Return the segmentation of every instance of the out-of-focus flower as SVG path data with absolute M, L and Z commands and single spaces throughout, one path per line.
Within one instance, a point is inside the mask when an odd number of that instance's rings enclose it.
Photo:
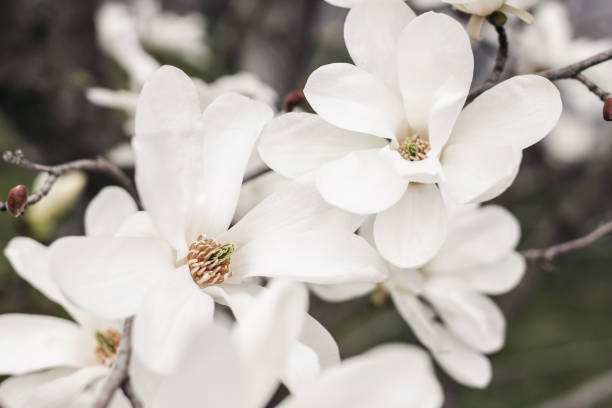
M 107 374 L 114 359 L 121 336 L 121 328 L 118 321 L 99 318 L 79 308 L 68 301 L 51 278 L 49 268 L 49 249 L 29 238 L 18 237 L 11 240 L 5 250 L 5 254 L 18 274 L 44 295 L 63 307 L 76 322 L 50 316 L 19 314 L 5 314 L 0 316 L 0 375 L 15 375 L 0 385 L 0 401 L 8 408 L 29 408 L 34 407 L 57 408 L 90 406 L 98 386 Z M 85 221 L 87 234 L 92 237 L 109 236 L 128 215 L 136 211 L 133 201 L 123 190 L 115 187 L 108 187 L 93 200 L 87 210 Z M 114 398 L 113 408 L 129 406 L 122 396 Z
M 196 89 L 190 79 L 181 71 L 172 67 L 162 67 L 143 88 L 136 115 L 136 135 L 133 141 L 136 155 L 136 183 L 146 212 L 138 212 L 128 219 L 114 237 L 71 237 L 58 240 L 52 246 L 52 269 L 62 289 L 78 304 L 91 311 L 110 318 L 122 318 L 135 314 L 134 339 L 136 350 L 153 369 L 162 371 L 173 362 L 179 349 L 177 343 L 186 331 L 210 323 L 216 300 L 228 305 L 239 320 L 244 301 L 259 289 L 250 281 L 251 276 L 279 277 L 307 282 L 330 283 L 372 281 L 383 281 L 388 274 L 385 264 L 365 240 L 353 234 L 363 218 L 343 212 L 324 202 L 314 187 L 299 180 L 265 200 L 228 230 L 238 199 L 246 163 L 263 126 L 272 116 L 272 110 L 264 104 L 236 94 L 226 94 L 218 98 L 202 113 Z
M 258 297 L 245 317 L 231 332 L 212 326 L 193 332 L 182 341 L 186 344 L 171 374 L 167 377 L 149 376 L 133 366 L 132 377 L 136 390 L 142 395 L 146 406 L 154 408 L 177 406 L 184 408 L 213 407 L 236 408 L 264 408 L 278 386 L 283 368 L 291 358 L 290 352 L 303 326 L 303 318 L 307 305 L 307 292 L 296 283 L 274 282 L 264 294 Z M 319 376 L 295 391 L 277 407 L 285 408 L 320 407 L 399 407 L 434 408 L 442 405 L 442 392 L 426 354 L 415 347 L 404 345 L 388 345 L 379 347 L 363 355 L 349 359 L 339 366 L 327 369 Z
M 612 48 L 612 42 L 606 39 L 594 40 L 586 38 L 575 38 L 567 10 L 561 3 L 548 1 L 541 3 L 535 11 L 536 23 L 532 26 L 527 28 L 520 34 L 518 47 L 521 51 L 518 55 L 517 68 L 520 73 L 530 73 L 565 66 Z M 544 145 L 549 156 L 555 163 L 570 164 L 583 162 L 586 158 L 608 150 L 606 145 L 609 141 L 601 120 L 601 100 L 586 90 L 583 85 L 575 81 L 560 81 L 558 84 L 563 98 L 565 109 L 562 119 L 546 140 Z M 611 63 L 607 62 L 585 70 L 584 74 L 604 89 L 612 89 Z
M 398 311 L 410 326 L 421 342 L 429 348 L 436 359 L 445 370 L 460 383 L 474 387 L 484 387 L 489 383 L 491 376 L 490 362 L 483 354 L 497 351 L 502 347 L 505 333 L 505 320 L 499 308 L 485 294 L 497 295 L 509 291 L 520 281 L 525 269 L 524 259 L 515 250 L 520 234 L 518 222 L 512 215 L 501 207 L 493 206 L 478 207 L 466 206 L 455 210 L 449 225 L 449 234 L 441 249 L 430 262 L 417 269 L 402 269 L 391 265 L 392 277 L 377 289 L 390 294 Z M 321 297 L 330 301 L 341 301 L 366 294 L 376 289 L 375 285 L 313 285 L 313 290 Z M 371 221 L 360 229 L 360 233 L 373 242 Z
M 473 58 L 469 40 L 460 24 L 447 16 L 431 12 L 415 18 L 411 10 L 400 0 L 374 1 L 358 4 L 349 11 L 345 26 L 345 38 L 348 50 L 356 64 L 330 64 L 317 69 L 309 78 L 304 91 L 309 103 L 318 114 L 292 113 L 278 117 L 265 127 L 259 150 L 264 162 L 281 175 L 292 178 L 314 171 L 318 190 L 329 203 L 357 214 L 375 214 L 374 235 L 379 252 L 393 264 L 406 268 L 423 265 L 438 251 L 446 235 L 446 211 L 441 192 L 457 203 L 482 202 L 496 197 L 510 186 L 517 174 L 524 149 L 542 139 L 556 124 L 561 112 L 559 92 L 549 80 L 534 75 L 514 77 L 488 90 L 463 109 L 473 75 Z
M 87 177 L 83 172 L 75 171 L 63 175 L 57 179 L 49 193 L 35 205 L 28 208 L 24 214 L 24 218 L 36 236 L 42 239 L 49 237 L 60 219 L 66 215 L 73 207 L 81 195 L 87 183 Z M 33 193 L 39 190 L 43 185 L 47 177 L 47 173 L 41 173 L 36 178 L 30 191 Z

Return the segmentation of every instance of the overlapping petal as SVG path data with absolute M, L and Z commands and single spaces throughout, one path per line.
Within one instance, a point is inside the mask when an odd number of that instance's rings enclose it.
M 115 186 L 110 186 L 103 189 L 95 196 L 89 204 L 85 213 L 85 233 L 89 236 L 111 236 L 115 234 L 125 219 L 137 211 L 136 204 L 129 194 L 123 189 Z

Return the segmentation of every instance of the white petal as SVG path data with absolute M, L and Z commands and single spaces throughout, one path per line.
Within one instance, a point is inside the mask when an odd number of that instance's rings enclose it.
M 523 149 L 536 143 L 549 133 L 555 126 L 563 109 L 558 89 L 547 79 L 537 75 L 524 75 L 511 78 L 492 88 L 481 95 L 463 110 L 458 119 L 449 143 L 477 143 L 513 146 L 518 149 Z
M 60 408 L 71 407 L 73 402 L 78 398 L 80 393 L 87 387 L 95 381 L 108 373 L 108 368 L 103 366 L 89 366 L 63 376 L 55 378 L 49 378 L 48 382 L 41 383 L 33 388 L 27 390 L 17 397 L 14 404 L 9 407 L 14 408 L 28 408 L 32 407 L 41 408 Z
M 317 378 L 321 369 L 319 363 L 317 354 L 310 348 L 300 343 L 295 343 L 285 360 L 281 377 L 283 383 L 291 393 L 295 393 L 300 389 L 309 384 Z
M 37 387 L 74 373 L 80 369 L 74 368 L 61 367 L 42 371 L 31 374 L 10 377 L 0 383 L 0 401 L 8 407 L 13 408 L 23 405 L 23 399 Z
M 69 299 L 86 310 L 99 316 L 114 319 L 124 318 L 134 314 L 147 290 L 165 273 L 170 273 L 174 270 L 172 252 L 165 242 L 159 239 L 95 237 L 70 237 L 57 240 L 51 247 L 50 263 L 52 276 Z
M 70 321 L 50 316 L 18 314 L 5 314 L 0 316 L 0 368 L 0 374 L 20 374 L 57 366 L 81 366 L 89 363 L 93 356 L 91 352 L 95 344 L 93 338 L 87 339 L 79 326 Z M 86 349 L 89 345 L 93 346 L 91 350 Z
M 321 368 L 325 368 L 336 365 L 340 362 L 340 356 L 338 346 L 332 336 L 323 325 L 307 313 L 304 323 L 301 335 L 300 336 L 300 341 L 306 346 L 310 348 L 317 354 L 319 365 Z
M 502 207 L 494 205 L 490 205 L 463 212 L 450 220 L 448 236 L 442 247 L 432 260 L 425 266 L 425 270 L 429 273 L 437 274 L 442 273 L 452 274 L 458 270 L 478 267 L 480 265 L 493 263 L 510 254 L 519 242 L 520 234 L 520 226 L 516 218 L 508 211 Z
M 495 262 L 461 270 L 454 271 L 453 275 L 462 280 L 475 290 L 485 293 L 495 295 L 506 293 L 515 287 L 520 281 L 526 270 L 526 265 L 524 257 L 516 252 L 512 252 Z
M 237 408 L 246 407 L 256 408 L 249 404 L 245 368 L 241 365 L 240 357 L 232 343 L 232 339 L 227 331 L 211 324 L 204 330 L 194 330 L 188 337 L 176 340 L 184 342 L 179 351 L 180 355 L 177 361 L 176 368 L 171 375 L 162 377 L 153 394 L 144 393 L 146 407 L 159 408 L 178 407 L 182 408 L 225 407 Z
M 366 0 L 324 0 L 327 2 L 338 7 L 349 8 L 361 3 L 365 1 Z
M 444 176 L 440 162 L 436 156 L 429 155 L 423 160 L 416 161 L 404 160 L 397 150 L 392 149 L 390 145 L 386 145 L 380 152 L 384 160 L 389 162 L 393 167 L 396 173 L 401 176 L 412 182 L 425 183 L 437 183 L 443 180 Z
M 156 134 L 168 131 L 173 132 L 182 131 L 192 126 L 200 117 L 201 113 L 198 95 L 195 87 L 189 77 L 179 69 L 171 66 L 163 66 L 157 70 L 153 76 L 146 82 L 140 94 L 137 107 L 135 128 L 137 137 L 145 137 L 149 134 Z
M 401 33 L 398 45 L 399 78 L 407 117 L 410 124 L 418 134 L 427 135 L 429 131 L 428 121 L 435 105 L 440 109 L 438 100 L 442 99 L 446 114 L 442 119 L 447 123 L 441 129 L 439 124 L 434 125 L 435 132 L 429 135 L 432 145 L 441 146 L 446 139 L 469 91 L 473 73 L 473 56 L 470 43 L 463 27 L 455 20 L 443 14 L 428 12 L 412 20 Z M 442 118 L 433 117 L 432 119 L 441 120 Z
M 446 348 L 446 345 L 438 335 L 435 328 L 434 314 L 428 306 L 422 303 L 414 293 L 397 287 L 393 285 L 388 285 L 392 299 L 397 310 L 411 328 L 421 343 L 430 349 L 435 350 L 441 350 Z
M 363 220 L 362 216 L 351 214 L 336 208 L 324 201 L 308 176 L 294 181 L 269 196 L 253 209 L 225 234 L 217 239 L 226 242 L 232 242 L 240 247 L 260 237 L 269 235 L 306 232 L 325 229 L 346 232 L 354 232 Z
M 365 1 L 350 10 L 345 21 L 344 34 L 346 46 L 351 57 L 356 65 L 378 77 L 388 85 L 390 89 L 396 89 L 398 80 L 397 64 L 389 63 L 397 59 L 397 45 L 400 32 L 415 16 L 414 12 L 401 0 L 388 0 L 384 1 L 376 0 L 374 1 Z
M 138 211 L 136 204 L 129 194 L 124 189 L 114 186 L 110 186 L 103 189 L 94 197 L 88 206 L 85 215 L 85 229 L 86 235 L 93 236 L 111 236 L 115 234 L 126 217 Z
M 445 148 L 441 161 L 446 178 L 442 186 L 452 199 L 459 203 L 480 202 L 493 198 L 503 192 L 515 179 L 522 157 L 522 151 L 511 146 L 502 146 L 490 144 L 481 144 L 472 143 L 468 144 L 453 144 Z
M 232 266 L 236 280 L 254 276 L 261 276 L 290 279 L 304 282 L 326 284 L 365 282 L 379 282 L 385 280 L 388 275 L 387 267 L 376 251 L 367 244 L 364 239 L 352 233 L 330 230 L 321 230 L 301 233 L 281 233 L 263 236 L 238 249 L 232 257 Z
M 370 214 L 380 212 L 394 205 L 404 193 L 409 182 L 407 177 L 403 177 L 396 172 L 391 163 L 382 153 L 381 149 L 372 149 L 353 152 L 341 159 L 333 161 L 321 167 L 317 177 L 317 187 L 325 200 L 338 207 L 357 214 Z
M 492 376 L 492 370 L 490 361 L 486 356 L 468 346 L 460 340 L 456 338 L 445 328 L 439 324 L 435 324 L 438 331 L 438 336 L 444 340 L 448 347 L 440 351 L 432 351 L 433 356 L 447 373 L 458 382 L 466 386 L 478 388 L 485 388 L 489 383 Z
M 228 228 L 235 211 L 246 166 L 255 144 L 266 122 L 272 118 L 273 112 L 267 105 L 237 94 L 226 94 L 221 96 L 208 106 L 202 118 L 200 131 L 203 138 L 201 156 L 201 172 L 197 175 L 197 184 L 190 186 L 195 192 L 191 198 L 188 222 L 188 243 L 196 239 L 198 235 L 203 233 L 215 236 Z
M 141 361 L 154 371 L 164 373 L 173 371 L 176 367 L 185 339 L 189 337 L 190 333 L 202 330 L 211 323 L 214 309 L 214 303 L 211 297 L 205 293 L 193 282 L 186 265 L 173 271 L 149 289 L 137 311 L 134 323 L 134 348 Z
M 364 283 L 343 284 L 331 285 L 323 285 L 311 284 L 310 287 L 317 296 L 328 302 L 341 302 L 363 296 L 372 292 L 377 287 L 374 283 Z
M 234 222 L 236 223 L 240 220 L 262 201 L 273 193 L 280 190 L 288 185 L 290 180 L 277 173 L 270 171 L 244 183 L 240 192 L 240 197 L 234 215 Z
M 286 408 L 332 408 L 341 407 L 364 408 L 377 407 L 436 408 L 441 406 L 443 398 L 442 390 L 436 379 L 429 359 L 423 351 L 415 347 L 403 345 L 388 345 L 378 347 L 362 355 L 348 359 L 340 366 L 327 370 L 318 380 L 281 403 L 279 407 Z
M 285 361 L 297 340 L 302 327 L 308 303 L 307 290 L 301 285 L 285 281 L 272 282 L 267 291 L 252 304 L 251 310 L 234 329 L 234 339 L 241 354 L 246 364 L 246 372 L 249 379 L 248 401 L 255 407 L 263 406 L 275 390 L 285 366 Z
M 498 350 L 503 346 L 505 333 L 505 319 L 497 305 L 489 298 L 465 287 L 452 278 L 432 278 L 427 283 L 425 293 L 426 298 L 432 303 L 449 329 L 459 338 L 472 347 L 484 353 L 490 353 Z
M 338 63 L 322 66 L 311 74 L 305 86 L 304 91 L 308 101 L 315 111 L 325 120 L 334 125 L 345 129 L 369 134 L 385 138 L 392 139 L 406 127 L 405 119 L 400 98 L 387 88 L 381 80 L 364 70 L 347 63 Z
M 345 130 L 329 124 L 316 115 L 305 113 L 292 112 L 281 116 L 270 122 L 264 129 L 259 146 L 259 151 L 266 164 L 275 171 L 289 178 L 294 178 L 315 170 L 324 164 L 340 158 L 353 151 L 382 147 L 388 143 L 383 139 L 360 133 Z
M 447 233 L 447 214 L 441 194 L 437 187 L 431 184 L 417 184 L 411 183 L 403 197 L 398 203 L 391 208 L 377 215 L 374 226 L 374 233 L 377 247 L 383 257 L 396 266 L 403 268 L 410 268 L 422 265 L 431 259 L 442 245 Z

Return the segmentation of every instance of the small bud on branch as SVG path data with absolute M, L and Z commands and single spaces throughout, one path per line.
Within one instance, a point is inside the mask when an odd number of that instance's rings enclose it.
M 612 121 L 612 98 L 609 98 L 605 100 L 603 110 L 603 117 L 605 121 Z
M 18 185 L 10 190 L 6 204 L 6 208 L 8 213 L 15 217 L 19 217 L 23 212 L 26 206 L 28 199 L 28 192 L 27 188 L 23 185 Z

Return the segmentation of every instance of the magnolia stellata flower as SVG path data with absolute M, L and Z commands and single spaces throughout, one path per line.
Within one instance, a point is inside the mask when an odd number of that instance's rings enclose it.
M 454 211 L 450 221 L 449 234 L 442 247 L 430 262 L 417 269 L 404 269 L 390 265 L 392 273 L 390 279 L 377 288 L 374 284 L 346 285 L 313 285 L 314 292 L 328 301 L 341 301 L 377 290 L 390 294 L 397 309 L 423 344 L 427 346 L 443 368 L 460 383 L 474 387 L 484 387 L 489 383 L 491 376 L 490 362 L 483 354 L 497 351 L 502 347 L 505 333 L 505 322 L 502 312 L 485 294 L 497 295 L 509 291 L 520 281 L 525 269 L 524 259 L 515 250 L 520 234 L 518 222 L 508 211 L 496 206 L 475 207 L 470 205 Z M 373 241 L 370 221 L 360 229 L 360 233 Z
M 178 406 L 182 408 L 214 407 L 235 408 L 264 408 L 278 386 L 283 369 L 290 357 L 290 351 L 302 329 L 307 302 L 307 293 L 301 285 L 287 282 L 274 282 L 267 291 L 256 299 L 241 323 L 230 332 L 213 325 L 193 332 L 183 340 L 185 346 L 170 376 L 147 376 L 145 372 L 132 370 L 131 377 L 136 390 L 142 396 L 145 406 L 155 408 Z M 426 354 L 415 347 L 404 345 L 388 345 L 379 347 L 363 355 L 346 360 L 341 365 L 327 369 L 309 383 L 294 391 L 277 407 L 288 408 L 315 407 L 327 408 L 346 407 L 400 407 L 433 408 L 441 406 L 442 393 Z
M 349 11 L 345 25 L 345 39 L 349 52 L 356 64 L 332 64 L 321 67 L 311 74 L 304 90 L 309 103 L 318 114 L 291 113 L 278 117 L 265 127 L 259 149 L 262 158 L 274 170 L 289 178 L 315 171 L 318 190 L 326 201 L 351 212 L 361 214 L 376 214 L 374 233 L 378 249 L 385 258 L 399 267 L 408 268 L 422 265 L 436 253 L 446 235 L 446 211 L 441 189 L 450 200 L 462 203 L 486 201 L 500 194 L 511 185 L 519 169 L 523 149 L 541 140 L 556 123 L 561 111 L 559 92 L 549 80 L 535 75 L 513 77 L 488 90 L 463 109 L 473 75 L 473 56 L 468 38 L 459 23 L 447 16 L 430 12 L 418 17 L 400 0 L 373 1 L 358 4 Z
M 560 3 L 551 1 L 540 4 L 535 11 L 535 23 L 518 33 L 520 53 L 517 57 L 517 66 L 520 73 L 529 73 L 558 68 L 575 63 L 612 47 L 612 42 L 606 39 L 575 38 L 567 9 Z M 544 141 L 545 152 L 554 163 L 569 164 L 578 163 L 608 151 L 609 141 L 602 128 L 606 125 L 601 120 L 601 101 L 585 90 L 584 86 L 576 81 L 560 81 L 558 85 L 566 108 L 558 125 Z M 584 74 L 604 89 L 610 89 L 612 85 L 609 62 L 585 70 Z
M 310 183 L 298 180 L 263 201 L 236 224 L 229 228 L 236 206 L 247 161 L 263 126 L 272 116 L 272 110 L 262 103 L 232 93 L 219 97 L 202 113 L 194 84 L 182 71 L 172 67 L 162 67 L 143 88 L 136 114 L 136 134 L 133 141 L 136 158 L 136 184 L 146 212 L 137 212 L 127 219 L 114 237 L 69 237 L 53 243 L 51 265 L 59 284 L 74 302 L 95 313 L 112 318 L 122 318 L 135 314 L 134 333 L 135 352 L 140 353 L 147 364 L 160 371 L 173 362 L 183 333 L 193 327 L 201 327 L 211 321 L 215 299 L 228 305 L 239 320 L 250 299 L 260 288 L 249 280 L 258 276 L 287 278 L 306 282 L 333 283 L 385 280 L 388 273 L 385 264 L 368 244 L 354 233 L 363 218 L 339 210 L 323 201 Z M 317 344 L 325 343 L 329 335 L 322 327 L 312 324 Z
M 29 238 L 18 237 L 11 240 L 5 250 L 5 254 L 18 274 L 43 294 L 63 307 L 76 322 L 50 316 L 19 314 L 0 314 L 0 375 L 14 375 L 0 385 L 0 401 L 8 408 L 28 408 L 33 407 L 58 408 L 90 406 L 114 359 L 121 336 L 121 327 L 118 321 L 99 318 L 79 308 L 68 301 L 51 278 L 49 268 L 49 249 Z M 97 237 L 109 235 L 129 213 L 137 210 L 125 191 L 111 186 L 103 196 L 98 196 L 88 207 L 85 222 L 88 236 Z M 113 408 L 128 406 L 126 401 L 120 396 L 114 399 Z

